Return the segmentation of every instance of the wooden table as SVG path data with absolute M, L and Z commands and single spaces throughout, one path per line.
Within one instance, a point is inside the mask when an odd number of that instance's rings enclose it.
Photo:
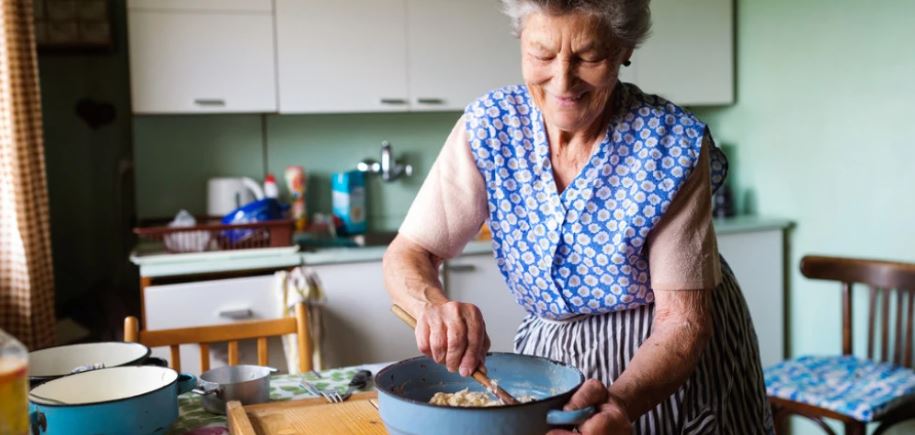
M 381 363 L 332 369 L 319 372 L 320 378 L 313 373 L 302 375 L 276 375 L 271 377 L 270 396 L 272 404 L 312 398 L 318 403 L 324 400 L 311 394 L 299 385 L 300 380 L 304 378 L 321 389 L 335 388 L 342 391 L 357 370 L 365 368 L 375 374 L 389 363 Z M 179 417 L 170 430 L 168 434 L 205 435 L 229 435 L 227 420 L 225 415 L 212 414 L 204 410 L 200 396 L 193 393 L 186 393 L 179 396 Z M 374 391 L 374 384 L 367 387 L 366 391 Z
M 353 394 L 348 400 L 340 403 L 328 403 L 324 398 L 312 398 L 279 402 L 273 402 L 244 406 L 235 400 L 227 404 L 228 427 L 231 435 L 319 435 L 335 434 L 372 435 L 388 435 L 378 412 L 377 392 L 371 391 Z

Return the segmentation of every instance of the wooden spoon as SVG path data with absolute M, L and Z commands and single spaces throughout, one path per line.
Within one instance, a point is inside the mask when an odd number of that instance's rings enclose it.
M 496 396 L 504 404 L 512 405 L 520 403 L 503 389 L 489 379 L 487 375 L 481 370 L 482 366 L 476 369 L 471 377 L 482 385 L 490 392 Z M 412 328 L 416 329 L 416 321 L 414 317 L 397 305 L 395 303 L 391 308 L 395 315 Z

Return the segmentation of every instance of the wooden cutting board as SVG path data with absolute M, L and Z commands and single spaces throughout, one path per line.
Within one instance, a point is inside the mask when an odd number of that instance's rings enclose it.
M 363 435 L 387 435 L 377 409 L 377 392 L 354 393 L 351 398 L 341 403 L 333 404 L 321 398 L 313 398 L 291 401 L 274 402 L 244 406 L 235 400 L 227 403 L 227 418 L 230 435 L 291 435 L 295 434 L 312 435 L 346 434 Z

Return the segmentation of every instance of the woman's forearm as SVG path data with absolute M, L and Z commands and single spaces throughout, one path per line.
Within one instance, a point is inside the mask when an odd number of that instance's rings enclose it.
M 424 306 L 429 303 L 443 303 L 448 302 L 439 279 L 438 270 L 442 260 L 402 236 L 397 236 L 385 253 L 383 259 L 383 267 L 385 287 L 394 302 L 416 317 L 422 312 Z
M 656 309 L 650 337 L 641 345 L 623 373 L 609 388 L 611 400 L 622 406 L 631 420 L 635 420 L 675 392 L 692 374 L 712 334 L 713 323 L 709 311 L 711 290 L 689 290 L 685 291 L 655 291 Z
M 459 372 L 463 376 L 469 376 L 483 361 L 490 344 L 480 310 L 474 305 L 457 301 L 449 301 L 442 289 L 437 270 L 442 260 L 409 240 L 398 236 L 386 251 L 383 260 L 385 286 L 393 301 L 412 314 L 417 321 L 415 332 L 418 350 L 444 365 L 452 372 Z

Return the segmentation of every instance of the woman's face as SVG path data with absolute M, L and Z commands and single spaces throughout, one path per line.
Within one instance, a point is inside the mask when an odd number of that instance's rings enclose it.
M 620 64 L 630 56 L 633 51 L 613 44 L 613 40 L 595 17 L 584 13 L 570 13 L 555 15 L 542 12 L 533 12 L 525 18 L 521 34 L 522 68 L 524 80 L 531 92 L 535 103 L 542 110 L 546 123 L 563 131 L 573 132 L 581 131 L 591 126 L 603 112 L 616 84 Z

